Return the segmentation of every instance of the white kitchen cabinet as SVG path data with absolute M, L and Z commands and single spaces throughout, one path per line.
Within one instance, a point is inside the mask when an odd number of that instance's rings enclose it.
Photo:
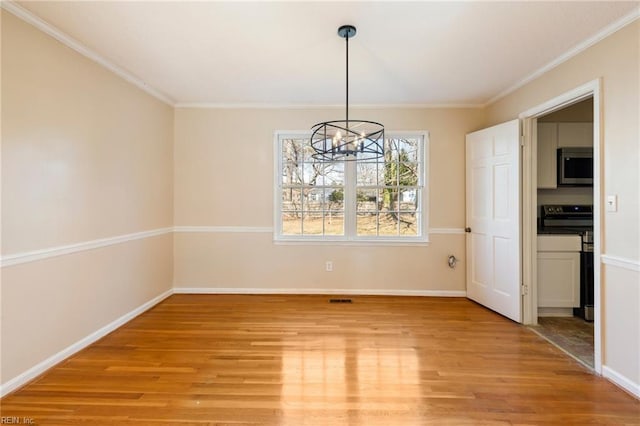
M 593 123 L 558 123 L 558 131 L 557 144 L 558 148 L 569 147 L 593 147 Z
M 558 123 L 539 122 L 537 128 L 537 153 L 537 187 L 541 189 L 553 189 L 557 188 L 557 169 Z
M 557 188 L 557 149 L 567 147 L 593 147 L 593 123 L 570 123 L 538 122 L 537 129 L 537 187 L 540 189 L 553 189 Z
M 572 308 L 580 306 L 580 253 L 581 237 L 577 235 L 538 235 L 537 273 L 538 308 Z

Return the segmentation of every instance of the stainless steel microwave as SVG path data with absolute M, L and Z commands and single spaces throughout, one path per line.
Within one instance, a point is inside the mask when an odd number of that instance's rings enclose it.
M 557 182 L 559 186 L 588 186 L 593 185 L 593 149 L 588 147 L 573 147 L 569 148 L 560 148 L 557 152 L 557 166 L 558 170 L 557 177 Z

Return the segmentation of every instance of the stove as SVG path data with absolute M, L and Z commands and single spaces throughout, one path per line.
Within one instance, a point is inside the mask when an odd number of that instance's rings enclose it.
M 582 235 L 588 231 L 593 231 L 593 205 L 542 205 L 539 225 L 539 233 L 562 233 L 573 234 L 577 233 Z

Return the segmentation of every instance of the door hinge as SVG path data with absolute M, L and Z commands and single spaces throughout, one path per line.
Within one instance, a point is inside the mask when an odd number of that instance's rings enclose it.
M 528 286 L 523 284 L 521 286 L 521 295 L 525 296 L 528 295 Z
M 523 148 L 525 145 L 525 139 L 524 135 L 521 135 L 520 138 L 520 144 Z

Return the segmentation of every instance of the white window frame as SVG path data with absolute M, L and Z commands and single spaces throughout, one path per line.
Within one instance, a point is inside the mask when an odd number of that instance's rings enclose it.
M 356 215 L 355 189 L 356 185 L 356 161 L 346 161 L 345 168 L 345 184 L 344 217 L 345 235 L 283 235 L 281 218 L 282 204 L 282 140 L 292 138 L 310 138 L 311 134 L 309 131 L 287 131 L 279 130 L 274 133 L 274 217 L 273 238 L 275 243 L 294 244 L 382 245 L 426 245 L 429 241 L 428 229 L 429 193 L 428 169 L 429 163 L 429 132 L 424 130 L 416 131 L 385 131 L 385 137 L 390 138 L 417 137 L 422 138 L 422 159 L 420 163 L 419 178 L 420 185 L 419 196 L 421 200 L 420 213 L 417 217 L 417 223 L 419 235 L 413 236 L 357 236 L 355 223 Z

